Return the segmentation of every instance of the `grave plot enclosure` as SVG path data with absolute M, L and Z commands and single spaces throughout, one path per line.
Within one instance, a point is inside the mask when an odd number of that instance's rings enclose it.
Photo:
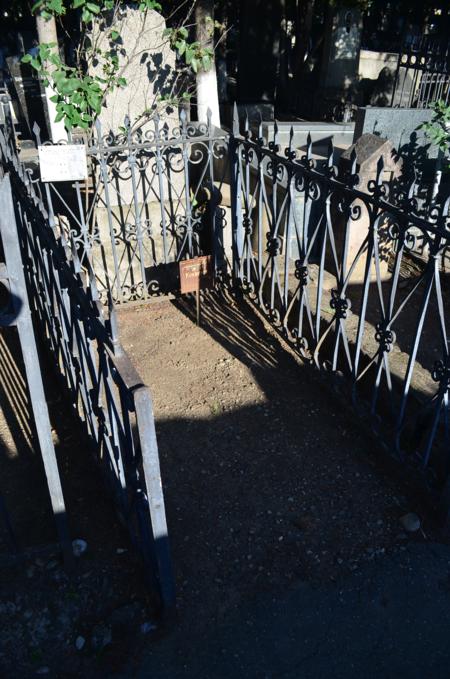
M 354 152 L 337 169 L 332 144 L 322 165 L 313 162 L 311 139 L 301 159 L 291 141 L 281 154 L 276 124 L 270 141 L 263 138 L 262 127 L 252 133 L 246 120 L 242 131 L 235 111 L 233 130 L 229 134 L 210 125 L 189 124 L 182 114 L 178 128 L 168 129 L 156 116 L 145 133 L 132 130 L 127 120 L 120 136 L 104 136 L 99 123 L 86 147 L 89 179 L 64 185 L 54 182 L 44 183 L 21 166 L 6 127 L 2 135 L 2 152 L 6 168 L 21 179 L 16 181 L 17 200 L 32 201 L 39 209 L 39 232 L 26 228 L 27 249 L 34 250 L 39 234 L 51 241 L 49 253 L 58 248 L 58 265 L 38 259 L 40 275 L 30 277 L 43 329 L 51 340 L 52 351 L 63 363 L 69 385 L 83 401 L 92 437 L 113 440 L 111 455 L 128 439 L 127 421 L 118 421 L 109 386 L 113 380 L 127 409 L 137 408 L 135 386 L 128 386 L 112 316 L 105 322 L 101 303 L 110 307 L 179 291 L 178 262 L 200 255 L 211 255 L 216 281 L 249 298 L 305 361 L 319 369 L 329 381 L 341 384 L 344 396 L 370 424 L 390 450 L 404 465 L 421 471 L 432 488 L 442 489 L 448 477 L 449 443 L 448 252 L 450 241 L 447 203 L 418 212 L 415 197 L 418 188 L 380 160 L 372 166 L 366 182 L 360 182 L 358 160 Z M 50 310 L 42 303 L 41 291 L 49 271 L 67 270 L 67 280 L 78 280 L 79 304 L 66 310 L 68 289 L 60 282 L 61 298 Z M 151 513 L 156 509 L 149 485 L 154 470 L 150 463 L 147 490 L 141 489 Z M 140 437 L 141 452 L 129 451 L 130 459 L 146 460 L 147 435 Z M 93 341 L 100 343 L 100 365 L 90 356 Z M 84 327 L 82 347 L 74 344 L 74 329 Z M 141 421 L 151 422 L 150 409 L 143 409 Z M 53 304 L 51 293 L 46 289 L 46 304 Z M 98 399 L 101 381 L 105 402 Z M 91 375 L 83 382 L 86 367 Z

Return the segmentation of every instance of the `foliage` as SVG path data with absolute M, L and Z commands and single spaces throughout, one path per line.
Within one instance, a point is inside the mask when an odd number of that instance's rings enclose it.
M 444 154 L 448 162 L 448 167 L 450 167 L 450 105 L 441 100 L 439 100 L 432 105 L 434 112 L 431 121 L 422 124 L 421 129 L 425 130 L 428 137 Z
M 203 48 L 199 42 L 195 42 L 189 43 L 187 39 L 188 37 L 188 30 L 184 26 L 177 29 L 166 28 L 162 35 L 169 38 L 172 49 L 176 50 L 179 56 L 184 58 L 186 65 L 191 67 L 195 74 L 202 69 L 206 71 L 210 69 L 213 57 L 213 50 L 208 48 Z
M 105 94 L 116 87 L 122 87 L 126 86 L 126 81 L 119 73 L 118 55 L 112 50 L 108 53 L 99 53 L 96 49 L 96 58 L 104 57 L 102 67 L 102 76 L 92 76 L 82 72 L 76 67 L 70 67 L 62 61 L 55 43 L 47 43 L 39 45 L 37 56 L 25 55 L 21 61 L 28 63 L 42 75 L 45 87 L 50 85 L 55 93 L 50 99 L 56 104 L 56 122 L 63 120 L 68 130 L 76 126 L 87 130 L 100 113 Z
M 63 120 L 68 131 L 77 126 L 88 131 L 100 113 L 106 96 L 115 89 L 126 87 L 127 82 L 120 65 L 119 54 L 126 54 L 117 25 L 118 12 L 124 0 L 37 0 L 31 11 L 38 13 L 46 20 L 63 17 L 70 11 L 75 11 L 79 15 L 81 40 L 76 51 L 76 65 L 71 67 L 63 62 L 55 43 L 40 44 L 36 55 L 26 54 L 21 61 L 31 65 L 41 76 L 45 86 L 50 86 L 55 93 L 50 99 L 56 104 L 56 122 Z M 188 70 L 196 73 L 200 70 L 210 70 L 213 58 L 213 51 L 189 40 L 189 31 L 184 25 L 176 28 L 166 28 L 162 34 Z M 151 10 L 162 13 L 162 5 L 156 0 L 139 0 L 137 6 L 142 13 Z M 160 97 L 160 101 L 173 105 L 179 102 L 178 96 L 172 93 Z M 107 31 L 108 49 L 102 49 L 99 37 Z M 181 96 L 181 100 L 188 100 L 190 95 L 185 91 Z

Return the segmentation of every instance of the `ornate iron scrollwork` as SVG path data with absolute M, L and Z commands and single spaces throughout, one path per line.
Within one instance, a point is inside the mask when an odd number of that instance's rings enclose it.
M 337 319 L 346 319 L 349 312 L 351 308 L 351 302 L 348 298 L 342 297 L 338 290 L 334 289 L 331 292 L 332 298 L 331 296 L 330 305 L 335 312 Z
M 308 284 L 308 267 L 302 264 L 300 260 L 295 260 L 295 270 L 294 274 L 296 279 L 300 281 L 302 288 Z
M 439 360 L 434 363 L 434 366 L 431 374 L 433 381 L 439 383 L 441 389 L 445 391 L 450 389 L 450 358 L 447 356 L 445 360 Z
M 278 256 L 281 252 L 282 241 L 280 237 L 273 237 L 269 232 L 267 235 L 267 251 L 270 256 L 274 257 Z
M 395 332 L 390 329 L 383 323 L 378 323 L 376 326 L 376 330 L 375 339 L 379 343 L 381 351 L 389 353 L 391 351 L 392 347 L 396 340 Z
M 247 235 L 251 235 L 253 231 L 253 223 L 251 218 L 247 215 L 245 215 L 242 222 L 244 230 L 246 234 Z

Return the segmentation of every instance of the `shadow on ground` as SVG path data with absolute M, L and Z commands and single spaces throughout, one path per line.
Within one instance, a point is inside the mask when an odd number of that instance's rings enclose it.
M 341 584 L 332 584 L 315 587 L 305 581 L 277 596 L 268 593 L 249 600 L 232 611 L 223 621 L 205 626 L 201 635 L 186 634 L 174 629 L 171 635 L 148 648 L 146 655 L 126 676 L 178 679 L 182 677 L 209 679 L 244 677 L 251 679 L 327 679 L 388 678 L 421 679 L 428 676 L 443 679 L 448 676 L 449 651 L 447 642 L 450 629 L 448 610 L 450 603 L 450 549 L 446 546 L 433 544 L 408 546 L 405 551 L 384 558 L 381 562 L 368 564 Z
M 0 340 L 0 491 L 3 506 L 0 511 L 0 676 L 5 677 L 30 677 L 45 673 L 48 677 L 105 677 L 119 669 L 141 642 L 140 625 L 153 614 L 145 584 L 142 564 L 129 543 L 128 534 L 115 516 L 114 508 L 90 454 L 90 446 L 51 365 L 46 359 L 46 351 L 40 351 L 42 369 L 54 440 L 72 538 L 82 538 L 87 544 L 87 552 L 76 561 L 74 573 L 68 573 L 63 569 L 42 461 L 37 442 L 16 329 L 1 329 Z M 76 648 L 77 637 L 85 639 L 82 651 Z
M 442 627 L 449 574 L 450 551 L 444 546 L 431 546 L 434 528 L 413 502 L 406 485 L 388 475 L 376 443 L 358 426 L 349 409 L 271 336 L 260 321 L 237 303 L 224 305 L 213 295 L 204 303 L 202 328 L 193 325 L 194 310 L 189 301 L 161 302 L 120 312 L 121 339 L 153 394 L 169 529 L 178 586 L 179 620 L 167 637 L 150 645 L 144 659 L 128 670 L 132 676 L 177 677 L 322 677 L 397 676 L 404 666 L 404 676 L 422 676 L 427 662 L 441 676 L 448 655 L 443 645 L 448 623 Z M 407 511 L 421 512 L 424 531 L 409 537 L 402 530 L 399 519 Z M 422 641 L 414 647 L 413 633 L 422 634 Z

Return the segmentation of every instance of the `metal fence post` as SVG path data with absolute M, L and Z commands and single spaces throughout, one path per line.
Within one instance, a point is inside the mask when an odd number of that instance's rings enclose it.
M 143 387 L 134 391 L 134 399 L 138 432 L 142 457 L 143 469 L 148 496 L 148 505 L 150 513 L 158 578 L 161 597 L 165 613 L 170 616 L 173 612 L 175 604 L 175 592 L 164 503 L 164 499 L 161 480 L 157 441 L 151 396 L 147 388 Z
M 231 198 L 232 224 L 232 242 L 233 264 L 233 282 L 236 287 L 240 277 L 240 253 L 241 255 L 244 239 L 244 234 L 242 218 L 241 191 L 241 175 L 239 157 L 239 145 L 236 138 L 240 135 L 238 110 L 235 102 L 233 110 L 233 118 L 232 131 L 229 144 L 230 154 L 230 162 L 231 184 L 230 188 Z
M 53 511 L 66 565 L 71 568 L 73 557 L 62 489 L 52 437 L 51 428 L 32 323 L 19 245 L 18 234 L 9 176 L 5 175 L 0 184 L 0 230 L 8 274 L 8 279 L 15 318 L 13 322 L 17 328 L 20 341 L 32 408 Z

